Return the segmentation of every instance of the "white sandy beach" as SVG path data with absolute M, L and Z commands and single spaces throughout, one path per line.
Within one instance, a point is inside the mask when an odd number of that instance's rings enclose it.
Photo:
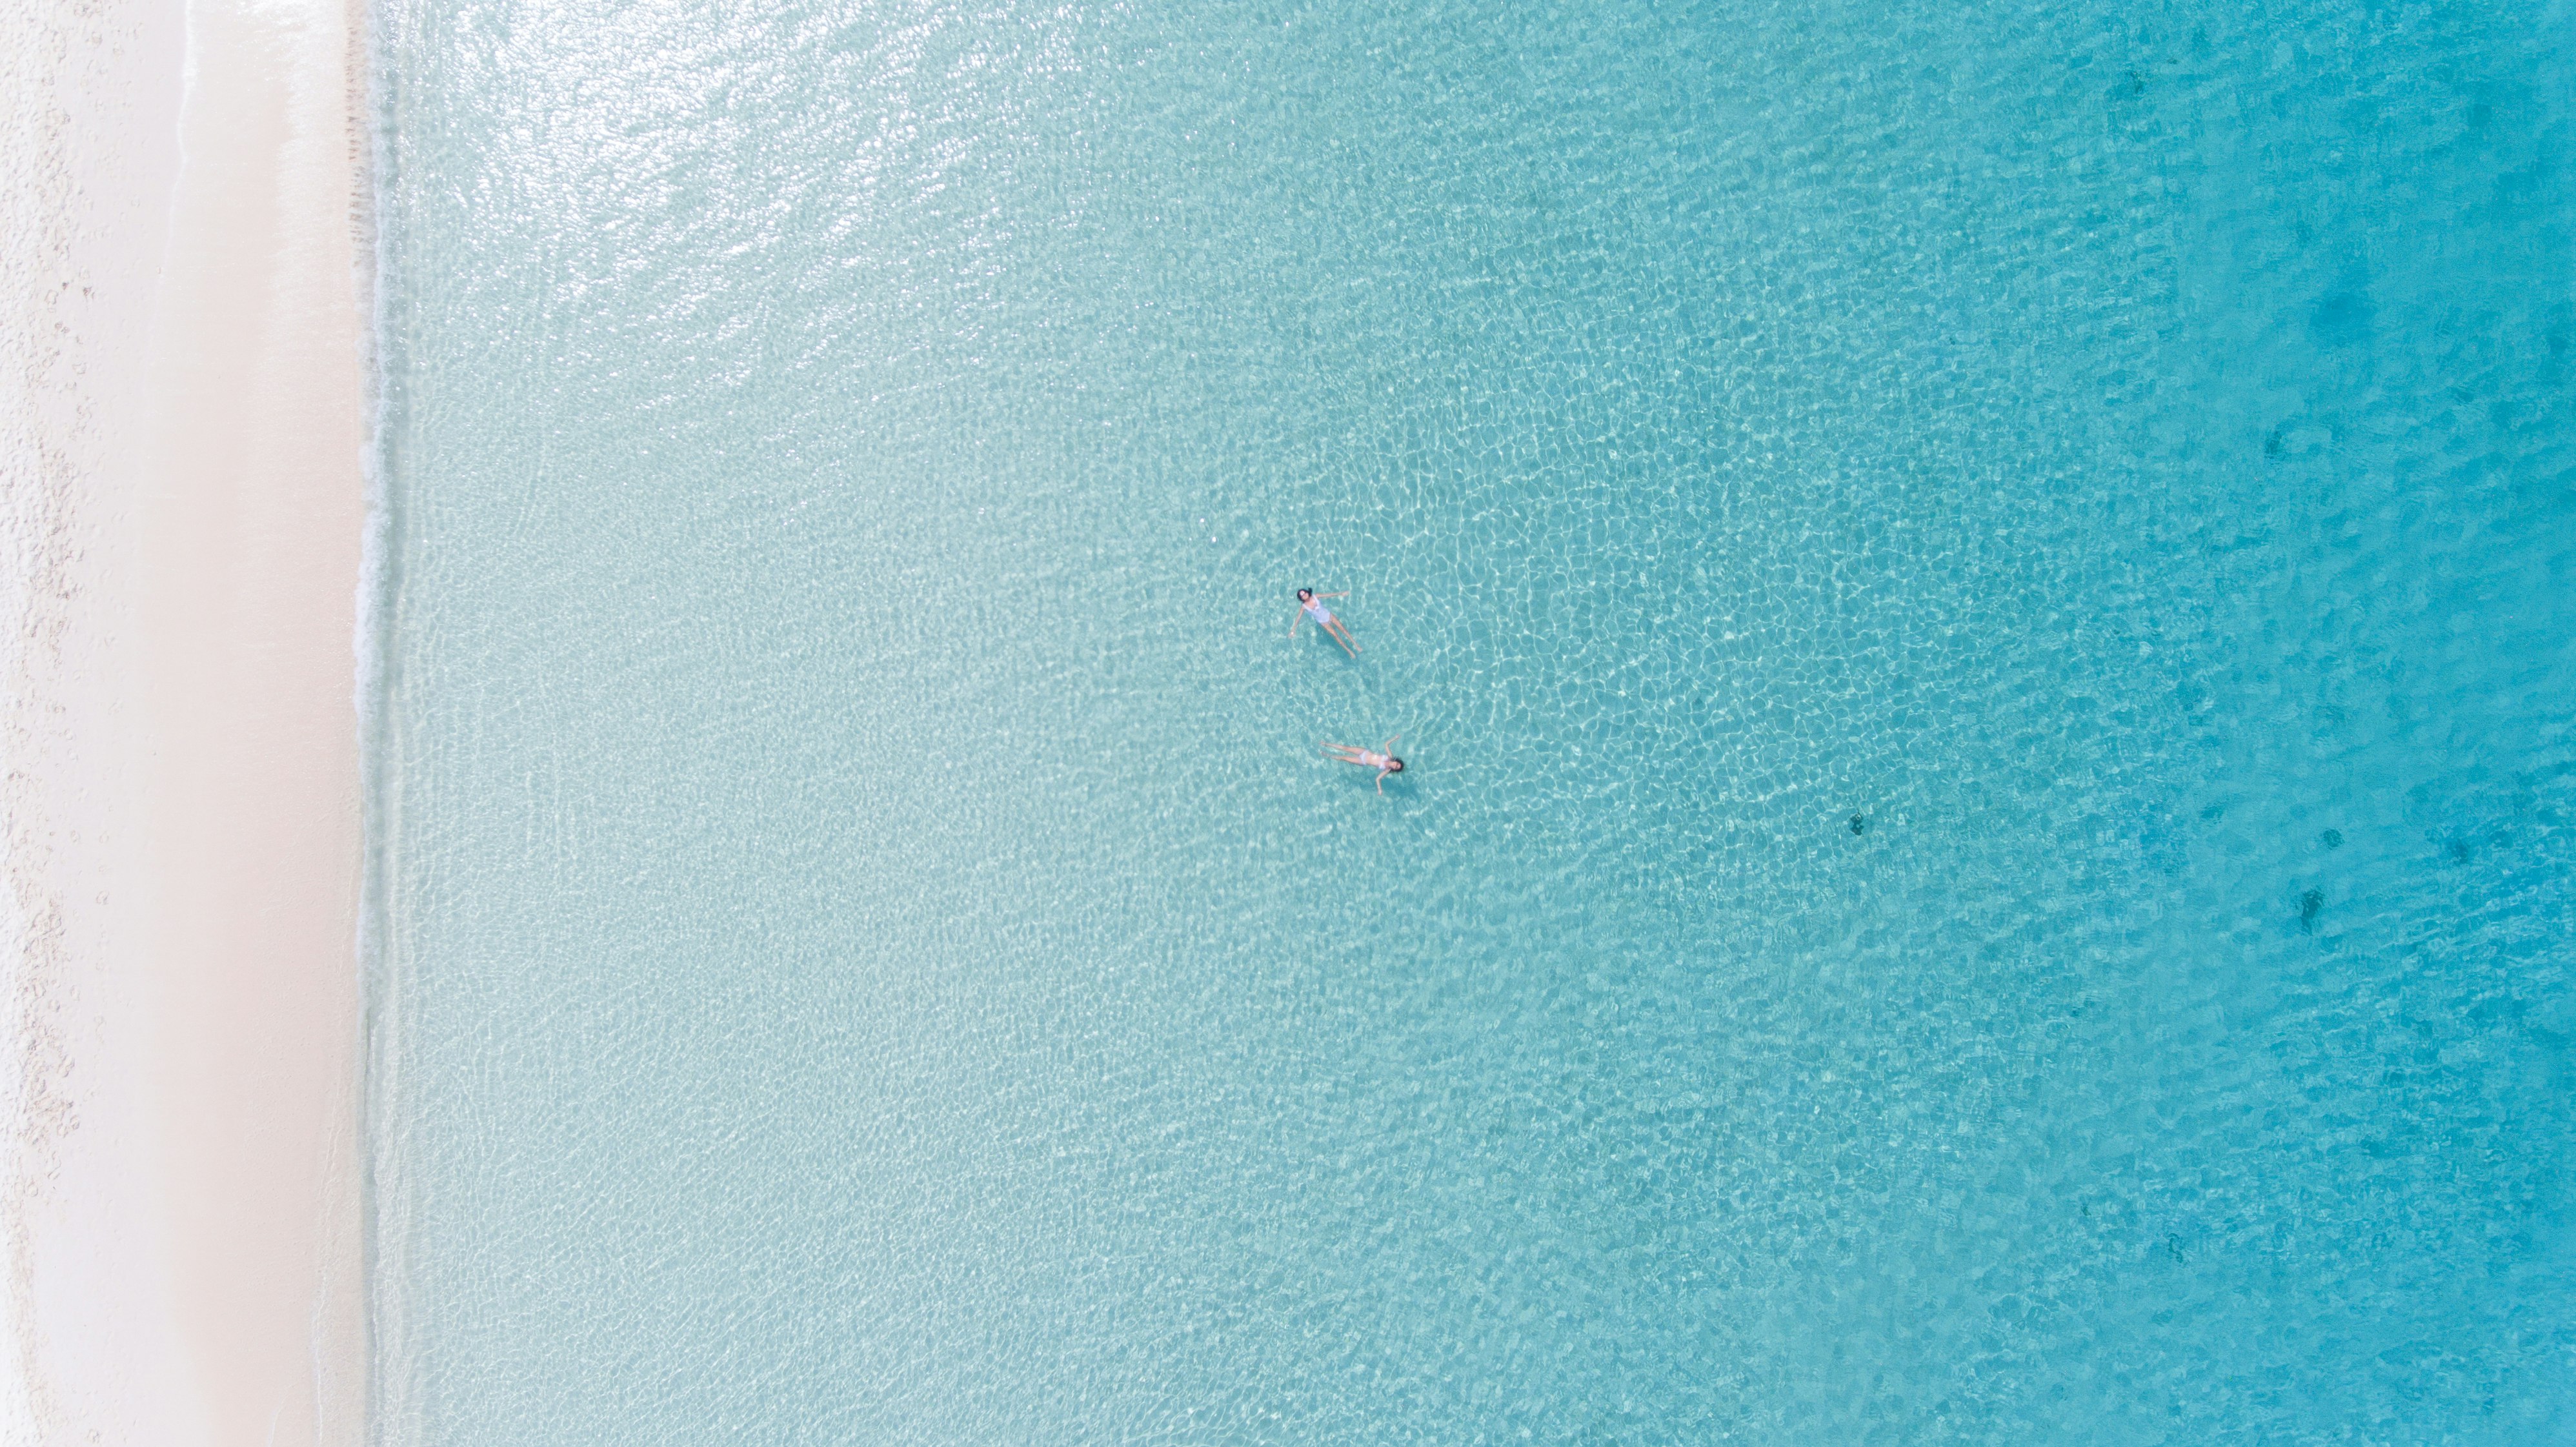
M 353 13 L 340 0 L 37 0 L 0 17 L 0 165 L 5 165 L 5 383 L 0 383 L 1 763 L 5 763 L 0 952 L 13 1046 L 1 1079 L 8 1275 L 0 1338 L 0 1440 L 16 1443 L 356 1443 L 365 1426 L 356 940 L 360 845 L 353 641 L 363 508 L 362 206 Z

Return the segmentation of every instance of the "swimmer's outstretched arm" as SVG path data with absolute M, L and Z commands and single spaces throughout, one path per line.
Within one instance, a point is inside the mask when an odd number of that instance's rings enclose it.
M 1315 595 L 1318 599 L 1324 599 L 1341 598 L 1349 596 L 1349 592 L 1346 590 L 1341 592 L 1323 593 Z

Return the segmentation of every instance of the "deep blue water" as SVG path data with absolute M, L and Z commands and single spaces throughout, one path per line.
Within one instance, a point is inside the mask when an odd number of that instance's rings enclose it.
M 371 1123 L 379 1434 L 400 1447 L 884 1442 L 2542 1443 L 2576 1440 L 2576 11 L 2532 6 L 1250 4 L 1231 6 L 380 0 L 384 564 L 376 630 Z M 1336 591 L 1362 656 L 1289 628 L 1297 585 Z M 1403 735 L 1384 795 L 1316 748 Z

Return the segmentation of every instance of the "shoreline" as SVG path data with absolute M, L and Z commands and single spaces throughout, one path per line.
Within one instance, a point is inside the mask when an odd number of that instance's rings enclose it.
M 0 1438 L 51 1443 L 358 1443 L 365 1434 L 362 1170 L 359 1130 L 357 599 L 365 435 L 363 13 L 342 1 L 60 4 L 0 21 L 9 38 L 8 389 L 0 527 L 12 557 L 5 667 L 6 890 L 0 915 L 15 1052 L 5 1085 L 7 1302 Z

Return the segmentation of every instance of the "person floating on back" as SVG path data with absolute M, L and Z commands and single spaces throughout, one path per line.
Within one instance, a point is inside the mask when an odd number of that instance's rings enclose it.
M 1379 751 L 1371 751 L 1359 747 L 1326 742 L 1320 746 L 1337 761 L 1377 769 L 1376 785 L 1378 793 L 1383 794 L 1383 779 L 1390 774 L 1403 772 L 1405 765 L 1403 761 L 1384 751 L 1401 739 L 1400 735 L 1389 738 Z
M 1298 624 L 1310 617 L 1352 656 L 1357 657 L 1360 650 L 1346 628 L 1330 610 L 1324 606 L 1323 599 L 1347 597 L 1347 591 L 1320 595 L 1307 588 L 1299 588 L 1296 593 L 1300 606 L 1298 616 L 1292 620 L 1290 637 L 1294 637 Z

